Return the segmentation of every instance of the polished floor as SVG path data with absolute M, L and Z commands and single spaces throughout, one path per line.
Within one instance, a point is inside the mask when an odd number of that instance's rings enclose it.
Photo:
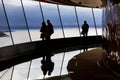
M 97 48 L 99 49 L 95 49 L 85 52 L 84 52 L 73 57 L 69 62 L 67 68 L 71 78 L 73 79 L 71 80 L 120 80 L 120 77 L 115 76 L 115 75 L 111 72 L 103 65 L 101 59 L 102 61 L 102 57 L 103 51 L 101 48 Z

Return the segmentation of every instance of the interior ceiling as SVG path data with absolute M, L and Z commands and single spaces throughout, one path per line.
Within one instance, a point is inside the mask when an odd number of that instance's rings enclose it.
M 106 3 L 106 0 L 35 0 L 38 1 L 45 2 L 59 4 L 69 5 L 76 6 L 82 6 L 86 7 L 99 8 L 104 7 Z

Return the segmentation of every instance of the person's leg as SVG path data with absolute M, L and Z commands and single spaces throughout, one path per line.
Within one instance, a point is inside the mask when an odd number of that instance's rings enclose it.
M 84 31 L 83 36 L 84 38 L 86 35 Z
M 50 36 L 49 34 L 46 38 L 46 40 L 50 40 Z
M 87 37 L 87 32 L 85 32 L 85 37 Z
M 88 32 L 87 31 L 86 36 L 88 36 Z

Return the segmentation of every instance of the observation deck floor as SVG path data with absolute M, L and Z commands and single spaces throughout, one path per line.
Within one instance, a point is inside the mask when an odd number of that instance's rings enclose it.
M 92 49 L 92 50 L 81 53 L 73 57 L 69 62 L 67 67 L 69 74 L 72 79 L 73 80 L 120 80 L 120 77 L 115 76 L 115 75 L 106 68 L 102 63 L 102 58 L 103 50 L 100 48 L 96 48 L 98 49 Z

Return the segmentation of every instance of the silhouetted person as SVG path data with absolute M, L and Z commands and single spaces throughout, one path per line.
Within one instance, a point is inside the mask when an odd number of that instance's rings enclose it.
M 50 40 L 51 38 L 51 36 L 54 32 L 53 26 L 50 21 L 51 20 L 47 20 L 47 24 L 48 32 L 47 40 Z
M 81 34 L 85 37 L 87 37 L 88 33 L 89 26 L 87 22 L 88 21 L 84 21 L 84 24 L 82 26 L 82 30 Z
M 48 35 L 48 29 L 45 22 L 43 20 L 42 25 L 40 31 L 41 33 L 40 38 L 42 38 L 42 40 L 46 40 L 46 39 Z

